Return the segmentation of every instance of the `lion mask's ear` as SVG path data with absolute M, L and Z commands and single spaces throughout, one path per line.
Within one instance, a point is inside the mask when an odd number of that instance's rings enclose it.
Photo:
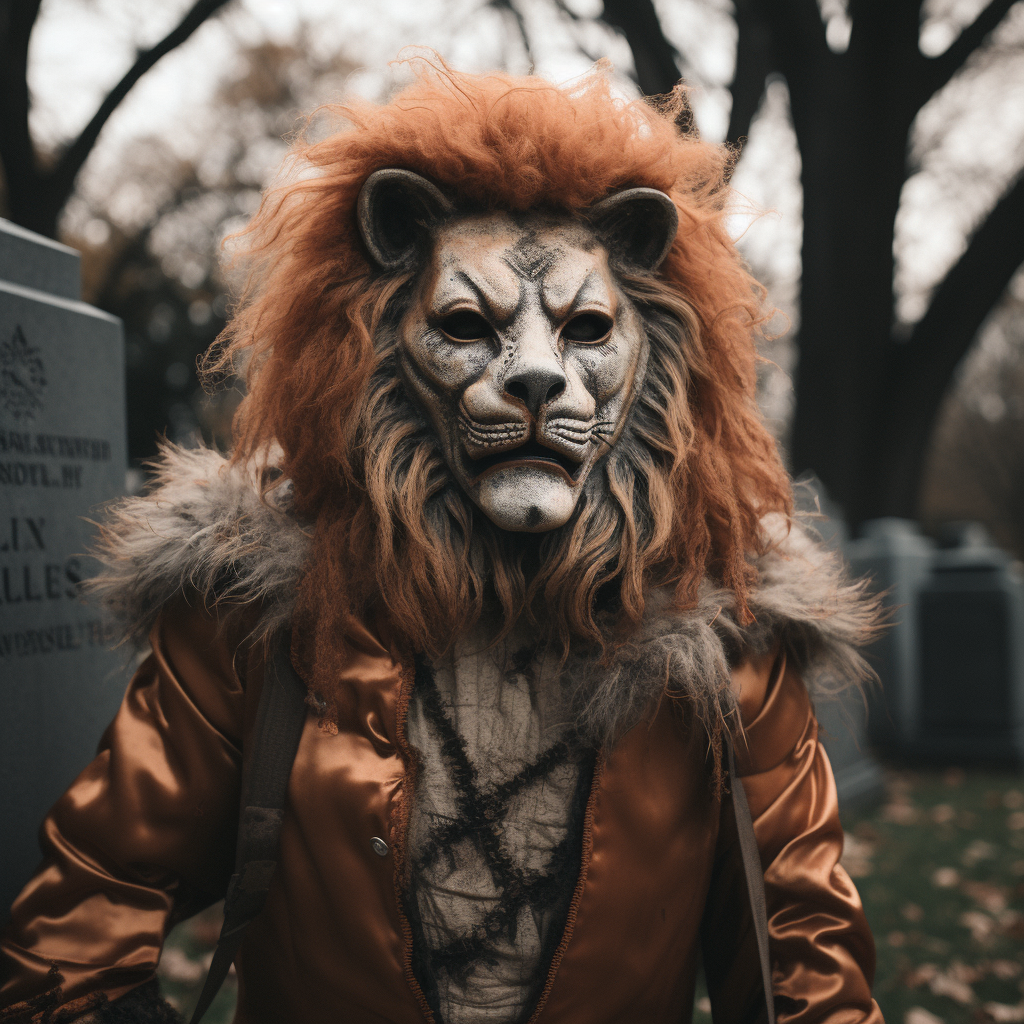
M 672 246 L 678 227 L 678 213 L 672 200 L 663 192 L 650 188 L 633 188 L 615 194 L 595 204 L 586 214 L 588 220 L 607 243 L 613 259 L 648 272 L 656 270 Z
M 384 269 L 390 271 L 407 268 L 413 264 L 421 240 L 433 224 L 451 214 L 453 206 L 436 186 L 420 175 L 404 169 L 388 168 L 371 173 L 362 187 L 357 200 L 357 220 L 361 235 L 373 259 Z

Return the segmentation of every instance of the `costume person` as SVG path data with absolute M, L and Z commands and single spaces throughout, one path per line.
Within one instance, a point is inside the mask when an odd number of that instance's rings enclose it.
M 764 873 L 775 1007 L 781 1023 L 881 1021 L 870 994 L 874 949 L 855 889 L 843 869 L 835 789 L 805 684 L 854 677 L 863 667 L 853 647 L 871 632 L 875 609 L 791 520 L 790 484 L 754 404 L 760 297 L 725 232 L 727 153 L 676 130 L 675 107 L 615 102 L 600 75 L 563 90 L 534 79 L 465 76 L 431 69 L 387 106 L 355 105 L 339 133 L 297 152 L 304 171 L 267 199 L 250 232 L 251 279 L 226 336 L 226 359 L 247 359 L 248 388 L 230 461 L 210 451 L 165 451 L 152 493 L 124 503 L 107 524 L 103 595 L 130 635 L 151 645 L 95 758 L 45 820 L 43 865 L 13 907 L 1 1020 L 170 1020 L 152 980 L 166 930 L 223 895 L 234 859 L 240 787 L 250 761 L 265 664 L 282 642 L 308 694 L 268 899 L 237 954 L 239 1024 L 294 1022 L 664 1022 L 689 1019 L 701 951 L 716 1022 L 755 1020 L 764 1009 L 758 958 L 723 763 L 726 736 L 734 742 Z

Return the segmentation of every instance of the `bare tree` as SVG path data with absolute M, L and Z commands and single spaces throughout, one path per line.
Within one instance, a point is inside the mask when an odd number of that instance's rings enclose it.
M 33 142 L 29 127 L 30 97 L 27 78 L 29 40 L 39 12 L 41 0 L 1 0 L 0 5 L 0 157 L 6 189 L 6 216 L 20 225 L 50 237 L 55 237 L 58 217 L 73 190 L 76 178 L 109 118 L 137 81 L 165 55 L 186 41 L 201 24 L 226 4 L 227 0 L 197 0 L 175 28 L 151 48 L 140 52 L 132 66 L 108 94 L 81 133 L 55 154 L 41 155 Z
M 953 78 L 1006 16 L 1015 0 L 992 0 L 942 55 L 927 58 L 919 46 L 922 0 L 849 0 L 850 38 L 844 53 L 831 50 L 817 0 L 734 0 L 739 39 L 728 140 L 737 144 L 747 133 L 760 102 L 768 73 L 782 73 L 789 87 L 792 115 L 801 155 L 804 202 L 803 268 L 795 417 L 790 438 L 793 471 L 814 470 L 854 523 L 879 515 L 914 515 L 925 453 L 939 406 L 955 369 L 1024 257 L 1024 176 L 1019 175 L 972 236 L 964 252 L 935 291 L 929 308 L 906 339 L 894 330 L 893 237 L 902 186 L 909 176 L 908 148 L 912 124 L 924 104 Z M 680 74 L 662 58 L 668 46 L 651 0 L 605 0 L 604 21 L 622 32 L 633 50 L 639 84 L 645 93 L 668 92 Z

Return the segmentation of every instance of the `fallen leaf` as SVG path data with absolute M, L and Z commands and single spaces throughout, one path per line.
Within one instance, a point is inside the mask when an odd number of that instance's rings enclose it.
M 992 844 L 984 840 L 976 839 L 968 845 L 961 857 L 961 861 L 966 867 L 971 867 L 981 861 L 995 858 L 998 852 L 997 848 Z
M 840 862 L 851 878 L 863 878 L 869 876 L 872 872 L 871 858 L 874 852 L 874 844 L 862 840 L 850 833 L 844 833 L 844 844 L 842 857 Z
M 187 983 L 193 983 L 201 980 L 206 973 L 206 969 L 202 963 L 191 959 L 182 951 L 175 947 L 165 947 L 159 960 L 159 973 L 164 977 L 170 980 Z
M 1000 929 L 1004 935 L 1015 940 L 1024 940 L 1024 915 L 1014 909 L 1009 909 L 1002 912 L 999 916 L 998 921 Z
M 913 923 L 920 922 L 924 916 L 924 909 L 915 903 L 907 903 L 901 910 L 902 916 L 907 920 Z
M 949 997 L 962 1004 L 966 1005 L 975 1001 L 975 995 L 972 988 L 965 982 L 956 979 L 949 974 L 937 973 L 928 983 L 931 991 L 934 995 Z
M 955 868 L 949 867 L 943 867 L 937 869 L 932 876 L 932 881 L 935 886 L 942 888 L 951 888 L 957 885 L 961 879 L 959 873 Z
M 922 1007 L 918 1006 L 914 1006 L 907 1010 L 904 1017 L 904 1024 L 945 1024 L 944 1020 Z
M 963 884 L 963 891 L 989 913 L 995 915 L 1002 913 L 1007 908 L 1007 888 L 988 883 L 973 881 L 968 881 Z
M 1002 959 L 993 961 L 990 965 L 990 970 L 996 977 L 1002 980 L 1011 980 L 1019 975 L 1022 969 L 1021 964 L 1013 961 Z
M 898 801 L 885 805 L 882 809 L 881 814 L 882 820 L 890 823 L 907 826 L 916 824 L 919 818 L 919 810 L 908 802 Z
M 983 943 L 989 939 L 995 927 L 995 923 L 991 917 L 979 911 L 967 911 L 960 916 L 959 923 L 970 930 L 973 940 Z
M 919 965 L 907 975 L 904 981 L 905 986 L 909 988 L 914 988 L 927 983 L 937 974 L 939 970 L 937 964 L 925 962 Z
M 1024 1002 L 1016 1005 L 1010 1005 L 993 1002 L 984 1003 L 983 1009 L 998 1024 L 1022 1024 L 1024 1020 Z
M 984 975 L 985 971 L 984 968 L 974 967 L 969 966 L 959 960 L 953 960 L 949 965 L 946 973 L 956 981 L 968 984 L 972 984 Z

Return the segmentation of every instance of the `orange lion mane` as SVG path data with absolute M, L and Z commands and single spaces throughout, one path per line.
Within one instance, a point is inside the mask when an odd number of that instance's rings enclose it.
M 567 87 L 505 74 L 467 75 L 432 61 L 420 63 L 416 80 L 384 106 L 358 100 L 338 109 L 345 127 L 319 142 L 300 142 L 292 152 L 299 173 L 269 194 L 242 239 L 249 280 L 209 368 L 216 373 L 244 363 L 248 390 L 235 419 L 235 462 L 258 458 L 278 444 L 281 470 L 293 482 L 296 513 L 312 524 L 313 556 L 301 586 L 296 615 L 330 648 L 349 617 L 371 618 L 399 642 L 434 657 L 443 655 L 490 601 L 499 603 L 506 628 L 525 615 L 567 651 L 572 638 L 603 647 L 637 629 L 651 587 L 673 587 L 676 608 L 692 607 L 705 577 L 735 592 L 741 619 L 757 575 L 750 560 L 766 548 L 759 522 L 768 512 L 792 513 L 790 480 L 755 405 L 756 343 L 766 316 L 764 289 L 752 279 L 725 229 L 730 151 L 679 131 L 675 119 L 686 100 L 681 92 L 654 101 L 617 101 L 600 69 Z M 433 180 L 460 208 L 523 211 L 540 206 L 576 215 L 617 190 L 642 186 L 667 192 L 678 209 L 681 228 L 657 275 L 619 280 L 645 316 L 652 347 L 648 370 L 626 434 L 591 474 L 595 482 L 565 526 L 544 535 L 505 534 L 488 521 L 454 483 L 424 417 L 410 402 L 397 375 L 392 331 L 411 277 L 383 274 L 372 264 L 356 229 L 355 205 L 361 187 L 373 170 L 403 167 Z

